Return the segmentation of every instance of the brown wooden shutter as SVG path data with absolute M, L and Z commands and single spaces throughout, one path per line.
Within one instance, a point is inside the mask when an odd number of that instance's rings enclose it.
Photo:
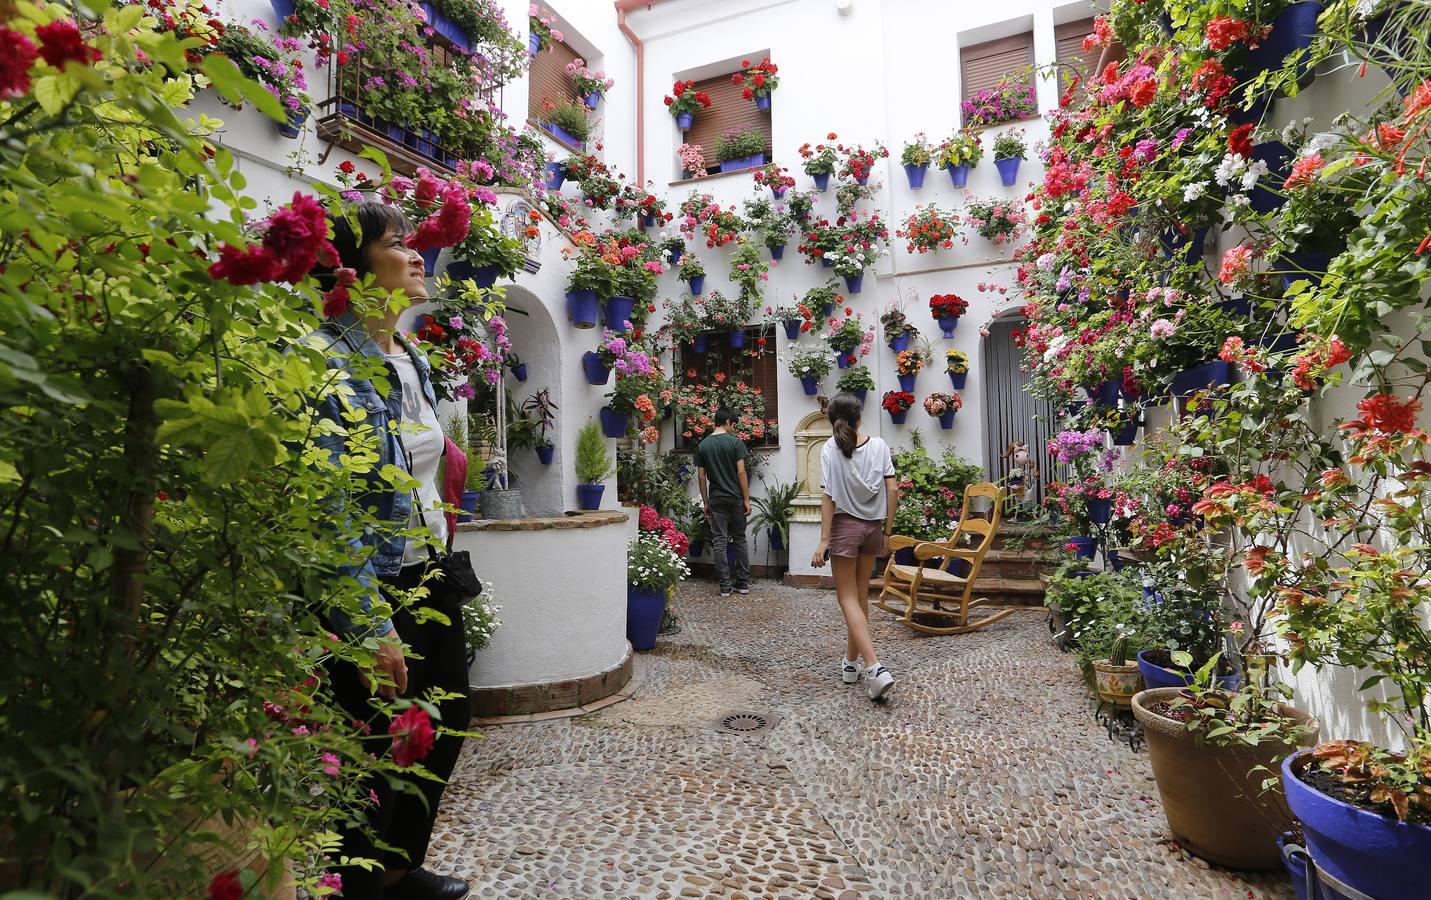
M 684 135 L 684 142 L 701 146 L 704 151 L 708 172 L 714 172 L 717 166 L 715 154 L 716 143 L 726 132 L 751 127 L 758 128 L 764 137 L 768 154 L 771 148 L 772 134 L 770 113 L 760 111 L 753 100 L 745 100 L 741 94 L 742 88 L 731 82 L 731 72 L 725 75 L 696 82 L 696 90 L 709 93 L 713 104 L 710 109 L 703 109 L 698 112 L 693 127 Z M 772 103 L 778 103 L 780 95 L 778 90 L 772 93 Z
M 1079 102 L 1084 95 L 1084 87 L 1099 59 L 1100 48 L 1094 47 L 1085 52 L 1083 48 L 1084 37 L 1093 32 L 1093 20 L 1089 18 L 1056 26 L 1055 31 L 1056 59 L 1060 66 L 1058 80 L 1061 95 L 1075 71 L 1080 79 L 1080 84 L 1074 96 L 1074 103 Z
M 1026 83 L 1030 83 L 1031 75 L 1028 69 L 1034 63 L 1033 40 L 1032 33 L 1025 33 L 964 48 L 960 51 L 961 67 L 961 99 L 967 100 L 983 90 L 992 89 L 1005 79 L 1019 79 Z
M 558 103 L 565 101 L 579 102 L 573 83 L 567 74 L 565 66 L 581 56 L 568 45 L 558 42 L 549 42 L 531 61 L 529 87 L 529 118 L 540 122 L 544 117 L 543 100 L 548 98 Z

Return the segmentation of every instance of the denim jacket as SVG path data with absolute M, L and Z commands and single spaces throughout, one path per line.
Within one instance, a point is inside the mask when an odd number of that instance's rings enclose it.
M 345 500 L 374 511 L 378 520 L 402 528 L 409 520 L 413 499 L 411 492 L 394 491 L 378 473 L 390 463 L 407 473 L 408 464 L 393 426 L 402 421 L 402 386 L 395 372 L 390 375 L 388 395 L 380 395 L 373 382 L 350 375 L 343 390 L 325 397 L 316 410 L 317 415 L 339 426 L 340 432 L 320 435 L 316 443 L 329 452 L 331 460 L 337 465 L 348 447 L 344 409 L 363 410 L 363 424 L 381 436 L 377 447 L 378 459 L 365 478 L 367 488 Z M 354 577 L 371 591 L 363 603 L 364 610 L 370 610 L 372 598 L 377 596 L 376 577 L 396 575 L 401 570 L 406 538 L 367 531 L 352 538 L 354 556 L 362 558 L 362 564 L 341 567 L 338 574 Z M 307 340 L 326 349 L 329 369 L 348 369 L 350 357 L 357 354 L 383 360 L 383 353 L 351 310 L 325 324 Z M 430 404 L 437 408 L 428 361 L 401 333 L 396 338 L 413 360 L 423 392 Z M 328 610 L 328 620 L 335 631 L 347 634 L 358 629 L 349 616 L 338 610 Z M 379 624 L 377 634 L 391 629 L 390 620 Z

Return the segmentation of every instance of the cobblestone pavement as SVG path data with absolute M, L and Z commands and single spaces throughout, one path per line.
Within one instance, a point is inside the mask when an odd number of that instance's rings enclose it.
M 489 728 L 483 741 L 470 741 L 445 801 L 429 866 L 468 878 L 477 898 L 675 897 L 1162 898 L 1291 898 L 1290 884 L 1281 874 L 1244 875 L 1209 867 L 1169 844 L 1146 753 L 1133 753 L 1097 725 L 1073 660 L 1051 647 L 1041 611 L 1020 612 L 974 635 L 919 637 L 875 609 L 874 638 L 882 660 L 900 678 L 889 703 L 877 706 L 837 677 L 844 632 L 832 594 L 760 582 L 749 596 L 720 599 L 708 582 L 683 585 L 675 610 L 684 629 L 638 659 L 639 687 L 631 700 L 583 717 Z M 718 718 L 741 709 L 774 717 L 774 728 L 757 736 L 717 732 Z

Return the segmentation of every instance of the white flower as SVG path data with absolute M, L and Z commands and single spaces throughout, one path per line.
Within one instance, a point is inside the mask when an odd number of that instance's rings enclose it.
M 1184 188 L 1183 199 L 1185 203 L 1190 203 L 1195 201 L 1203 195 L 1206 191 L 1208 186 L 1208 182 L 1194 182 L 1189 184 Z
M 1244 170 L 1245 162 L 1242 157 L 1230 153 L 1225 155 L 1215 170 L 1214 179 L 1219 185 L 1226 186 Z
M 1247 191 L 1253 189 L 1256 185 L 1261 176 L 1266 175 L 1269 169 L 1266 163 L 1261 160 L 1255 160 L 1249 165 L 1247 170 L 1242 177 L 1242 190 Z

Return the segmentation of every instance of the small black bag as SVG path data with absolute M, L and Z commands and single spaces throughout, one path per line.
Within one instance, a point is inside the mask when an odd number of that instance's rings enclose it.
M 465 550 L 440 554 L 429 547 L 428 571 L 431 576 L 427 583 L 431 604 L 450 616 L 482 593 L 482 584 L 472 564 L 469 552 Z

